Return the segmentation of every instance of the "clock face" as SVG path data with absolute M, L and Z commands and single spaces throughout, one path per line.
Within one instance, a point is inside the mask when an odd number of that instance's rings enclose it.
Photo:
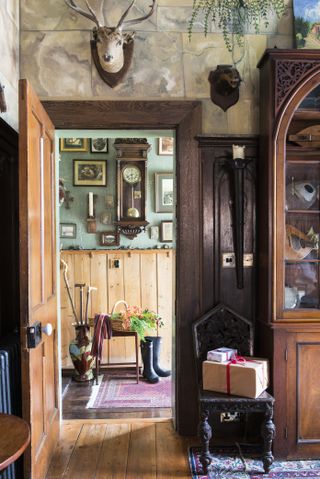
M 133 166 L 126 166 L 123 171 L 123 178 L 126 182 L 130 184 L 134 184 L 138 183 L 141 179 L 141 174 L 140 170 L 137 166 L 131 165 Z

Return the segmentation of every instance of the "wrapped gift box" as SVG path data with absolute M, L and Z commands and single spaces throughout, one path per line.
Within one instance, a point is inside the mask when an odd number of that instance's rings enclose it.
M 203 361 L 203 389 L 206 390 L 218 392 L 251 398 L 257 398 L 263 391 L 267 389 L 269 380 L 268 369 L 268 360 L 259 358 L 244 357 L 245 361 L 239 360 L 235 363 L 231 362 L 220 363 L 211 361 Z
M 212 361 L 220 362 L 224 362 L 230 360 L 233 356 L 237 354 L 237 350 L 235 349 L 228 348 L 224 347 L 221 347 L 207 352 L 207 360 Z

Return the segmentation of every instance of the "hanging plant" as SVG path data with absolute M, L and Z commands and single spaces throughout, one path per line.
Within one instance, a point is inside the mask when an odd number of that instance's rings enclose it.
M 193 28 L 196 19 L 200 13 L 204 13 L 204 32 L 206 36 L 210 29 L 211 22 L 217 22 L 217 24 L 222 31 L 223 36 L 227 49 L 231 52 L 233 48 L 233 36 L 235 36 L 236 41 L 239 46 L 243 46 L 243 40 L 248 26 L 254 26 L 255 32 L 259 34 L 261 21 L 267 26 L 268 24 L 268 16 L 271 11 L 275 12 L 279 19 L 285 11 L 284 0 L 194 0 L 193 5 L 193 10 L 188 29 L 190 39 Z

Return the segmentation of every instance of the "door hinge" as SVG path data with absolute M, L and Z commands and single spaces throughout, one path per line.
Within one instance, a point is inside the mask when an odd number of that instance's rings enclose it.
M 284 430 L 284 436 L 286 440 L 288 437 L 288 429 L 286 426 Z
M 284 352 L 285 361 L 288 361 L 288 350 L 289 349 L 285 348 L 285 354 Z

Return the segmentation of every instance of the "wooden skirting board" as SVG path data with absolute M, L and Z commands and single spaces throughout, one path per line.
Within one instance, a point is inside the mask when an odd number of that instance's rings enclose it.
M 61 257 L 68 265 L 68 274 L 71 290 L 78 314 L 79 312 L 79 299 L 75 296 L 74 283 L 84 283 L 99 288 L 92 295 L 89 307 L 89 317 L 93 317 L 97 313 L 102 312 L 106 313 L 111 311 L 112 307 L 117 300 L 123 299 L 130 305 L 145 307 L 157 312 L 165 323 L 158 333 L 162 336 L 161 362 L 166 368 L 171 368 L 172 330 L 172 324 L 174 316 L 175 280 L 175 251 L 171 249 L 151 250 L 70 250 L 61 252 Z M 69 343 L 74 337 L 73 316 L 62 274 L 60 270 L 61 298 L 61 355 L 63 368 L 67 368 L 72 366 L 68 351 Z M 110 364 L 118 362 L 129 362 L 134 360 L 134 341 L 130 338 L 114 338 L 109 341 L 105 341 L 102 361 Z M 114 260 L 120 260 L 119 268 L 114 268 Z

